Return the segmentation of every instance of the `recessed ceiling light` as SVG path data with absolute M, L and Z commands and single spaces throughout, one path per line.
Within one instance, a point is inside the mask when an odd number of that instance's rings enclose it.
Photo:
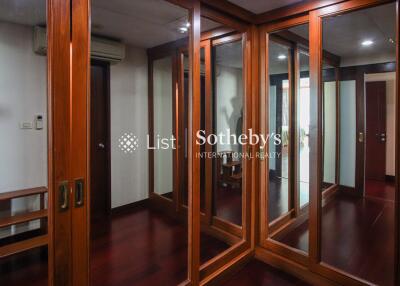
M 182 32 L 182 34 L 187 32 L 188 30 L 188 28 L 186 27 L 181 27 L 178 29 L 181 34 Z
M 286 55 L 282 54 L 281 53 L 278 57 L 279 60 L 283 60 L 286 59 Z
M 371 40 L 365 40 L 360 44 L 363 46 L 369 46 L 373 44 L 374 42 Z

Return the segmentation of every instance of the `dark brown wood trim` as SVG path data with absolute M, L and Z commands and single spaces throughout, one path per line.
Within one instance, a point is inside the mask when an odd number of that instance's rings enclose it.
M 255 23 L 260 24 L 281 20 L 292 17 L 301 15 L 309 12 L 313 10 L 317 9 L 345 1 L 346 0 L 317 0 L 319 1 L 311 0 L 301 1 L 301 2 L 286 6 L 262 13 L 257 15 Z
M 201 41 L 203 41 L 211 39 L 220 37 L 233 33 L 235 33 L 235 29 L 234 29 L 227 27 L 220 27 L 204 32 L 202 32 L 201 37 Z
M 233 274 L 241 268 L 245 266 L 254 256 L 254 251 L 250 250 L 247 250 L 238 256 L 229 261 L 228 263 L 223 266 L 214 273 L 205 278 L 200 285 L 215 286 L 223 285 L 224 281 L 228 280 L 231 275 Z
M 254 23 L 254 19 L 255 19 L 257 15 L 245 9 L 226 0 L 221 0 L 217 1 L 213 0 L 201 0 L 202 5 L 206 5 L 214 9 L 228 14 L 231 16 L 235 17 L 239 20 L 244 21 L 248 23 Z
M 145 208 L 149 206 L 149 199 L 145 199 L 140 201 L 139 201 L 116 207 L 111 209 L 111 214 L 112 216 L 122 214 L 128 213 L 133 211 L 139 208 Z
M 399 81 L 400 71 L 399 61 L 400 55 L 400 47 L 399 43 L 400 37 L 400 0 L 396 0 L 396 9 L 397 13 L 396 20 L 396 72 L 396 99 L 395 103 L 396 117 L 396 122 L 395 139 L 397 143 L 395 149 L 395 176 L 396 174 L 395 183 L 395 237 L 394 242 L 395 240 L 394 252 L 396 253 L 395 257 L 394 266 L 395 280 L 395 284 L 400 285 L 400 180 L 400 146 L 399 142 L 400 138 L 400 111 L 400 79 Z
M 189 42 L 189 38 L 183 38 L 176 41 L 170 42 L 160 45 L 147 49 L 147 54 L 150 62 L 150 59 L 154 60 L 163 58 L 165 57 L 174 55 L 178 49 L 185 47 L 187 48 Z
M 327 286 L 340 286 L 340 285 L 330 280 L 312 272 L 305 266 L 301 264 L 296 262 L 291 259 L 275 253 L 269 250 L 264 249 L 256 246 L 255 253 L 255 258 L 268 264 L 272 266 L 282 270 L 295 276 L 302 280 L 307 282 L 312 285 Z
M 213 47 L 219 45 L 225 44 L 242 40 L 243 39 L 243 35 L 241 33 L 238 33 L 234 34 L 215 39 L 212 40 L 211 43 Z
M 250 26 L 250 23 L 238 20 L 237 18 L 233 17 L 226 13 L 215 9 L 210 7 L 207 5 L 201 5 L 201 16 L 222 24 L 223 25 L 227 27 L 232 28 L 237 31 L 241 32 L 245 32 Z
M 310 167 L 310 185 L 309 183 L 310 199 L 309 251 L 311 266 L 318 264 L 320 260 L 321 242 L 321 212 L 322 194 L 321 190 L 322 180 L 322 156 L 323 152 L 322 147 L 322 112 L 323 108 L 322 103 L 322 41 L 321 37 L 322 33 L 322 25 L 321 20 L 315 12 L 310 12 L 310 25 L 309 27 L 310 43 L 310 110 L 311 114 L 310 119 L 310 134 L 309 138 L 310 150 L 310 162 L 315 162 Z
M 200 157 L 195 155 L 200 153 L 200 146 L 195 142 L 196 134 L 201 127 L 200 120 L 201 116 L 200 79 L 201 66 L 200 61 L 201 20 L 200 3 L 195 1 L 193 9 L 190 12 L 191 32 L 189 44 L 189 58 L 190 82 L 189 87 L 191 92 L 190 93 L 188 105 L 189 113 L 189 132 L 188 145 L 189 149 L 188 156 L 188 242 L 188 278 L 194 286 L 200 284 L 200 230 L 201 226 L 200 215 Z

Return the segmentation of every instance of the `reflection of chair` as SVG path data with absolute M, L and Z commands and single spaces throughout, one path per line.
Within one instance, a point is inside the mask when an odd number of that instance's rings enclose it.
M 232 187 L 239 187 L 240 189 L 242 178 L 241 161 L 233 161 L 233 151 L 224 151 L 218 153 L 217 161 L 216 165 L 218 177 L 218 185 L 225 187 L 229 185 Z

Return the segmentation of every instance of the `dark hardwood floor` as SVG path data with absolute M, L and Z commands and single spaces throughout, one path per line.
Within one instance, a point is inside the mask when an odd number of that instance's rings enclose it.
M 93 231 L 96 235 L 92 242 L 91 275 L 92 285 L 176 285 L 186 278 L 187 250 L 187 232 L 182 223 L 171 218 L 160 212 L 137 206 L 134 211 L 126 212 L 115 215 L 109 223 L 102 222 L 93 226 Z M 393 271 L 393 210 L 393 203 L 387 200 L 352 197 L 340 194 L 325 207 L 323 212 L 322 257 L 324 262 L 360 277 L 381 285 L 392 285 Z M 0 285 L 47 285 L 47 261 L 44 249 L 37 249 L 0 260 Z M 307 285 L 292 277 L 260 262 L 252 261 L 224 284 L 229 286 L 244 285 Z M 297 248 L 308 250 L 308 226 L 306 222 L 284 237 L 279 238 L 280 241 Z M 228 245 L 209 236 L 202 235 L 202 261 L 205 261 L 226 249 Z
M 103 221 L 93 224 L 92 230 L 91 259 L 91 279 L 92 285 L 176 285 L 185 280 L 187 271 L 187 231 L 183 223 L 167 216 L 163 213 L 143 206 L 138 206 L 132 211 L 124 212 L 114 215 L 109 222 Z M 47 261 L 46 248 L 29 251 L 0 260 L 0 285 L 47 285 Z M 208 235 L 201 235 L 202 245 L 201 260 L 206 261 L 228 248 L 226 244 Z
M 47 279 L 48 266 L 47 261 L 47 247 L 41 247 L 6 258 L 0 259 L 0 285 L 25 286 L 25 285 L 34 286 L 43 286 L 48 284 Z
M 382 286 L 392 286 L 394 277 L 393 269 L 394 261 L 394 205 L 393 201 L 371 197 L 361 198 L 340 193 L 323 208 L 322 229 L 322 261 L 325 263 Z M 277 235 L 274 239 L 293 247 L 308 252 L 308 220 L 294 229 L 284 234 Z M 374 193 L 384 196 L 394 191 L 394 187 L 389 185 L 379 191 L 375 189 Z M 372 190 L 375 186 L 367 186 Z
M 214 197 L 214 215 L 217 217 L 240 226 L 242 225 L 242 191 L 241 187 L 233 187 L 229 185 L 225 187 L 218 187 Z
M 310 285 L 288 274 L 263 263 L 257 260 L 253 260 L 237 273 L 233 275 L 222 285 L 227 286 L 303 286 Z

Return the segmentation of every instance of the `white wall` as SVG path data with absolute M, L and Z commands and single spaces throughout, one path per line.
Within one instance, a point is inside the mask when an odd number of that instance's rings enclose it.
M 110 90 L 111 112 L 111 170 L 112 208 L 148 198 L 148 153 L 146 143 L 146 138 L 148 131 L 148 91 L 147 57 L 146 50 L 137 48 L 127 47 L 127 53 L 124 61 L 115 65 L 111 65 L 110 72 Z M 120 150 L 118 146 L 118 139 L 126 132 L 131 132 L 139 138 L 139 148 L 131 154 L 127 154 Z
M 336 82 L 325 82 L 324 85 L 324 160 L 323 171 L 324 177 L 323 182 L 335 184 L 336 164 Z
M 22 25 L 0 22 L 0 130 L 1 134 L 0 147 L 0 193 L 39 186 L 47 186 L 47 130 L 23 129 L 19 129 L 19 122 L 24 121 L 33 122 L 35 114 L 44 114 L 44 126 L 46 126 L 47 101 L 46 80 L 47 75 L 46 66 L 46 57 L 35 55 L 32 48 L 32 27 Z M 31 197 L 12 200 L 11 212 L 14 214 L 38 208 L 38 197 Z M 16 232 L 28 225 L 19 225 L 18 228 L 13 227 L 11 231 Z M 37 225 L 37 221 L 28 224 L 31 228 Z
M 386 81 L 386 135 L 387 133 L 386 142 L 386 175 L 395 176 L 395 121 L 396 112 L 395 114 L 395 95 L 396 89 L 395 85 L 396 77 L 396 72 L 387 72 L 389 73 L 365 74 L 365 82 L 374 81 Z
M 340 185 L 352 187 L 355 187 L 355 172 L 356 150 L 356 83 L 353 79 L 349 81 L 341 81 L 340 84 Z

